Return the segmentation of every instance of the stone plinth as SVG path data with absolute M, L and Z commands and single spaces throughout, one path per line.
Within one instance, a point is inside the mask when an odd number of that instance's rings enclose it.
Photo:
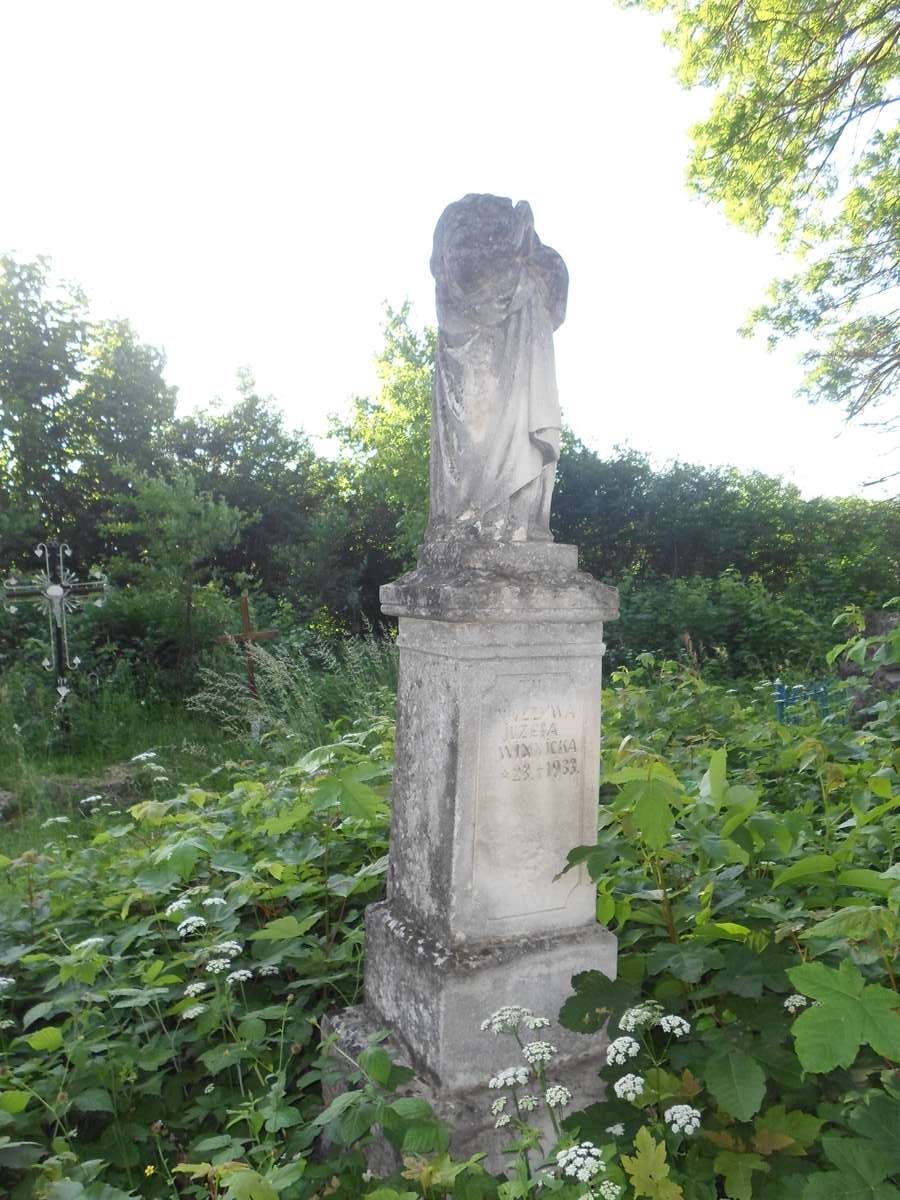
M 603 621 L 617 617 L 617 592 L 577 570 L 577 548 L 545 542 L 478 544 L 435 543 L 421 549 L 418 569 L 381 589 L 383 612 L 399 617 L 400 672 L 388 897 L 368 910 L 364 1007 L 335 1020 L 341 1037 L 388 1028 L 441 1111 L 471 1113 L 467 1128 L 483 1131 L 489 1103 L 484 1089 L 489 1075 L 517 1060 L 512 1041 L 482 1033 L 481 1021 L 500 1006 L 518 1004 L 555 1020 L 575 973 L 589 968 L 615 975 L 616 939 L 596 923 L 596 891 L 583 866 L 561 876 L 570 848 L 596 841 L 600 743 L 600 703 Z M 553 1069 L 561 1082 L 595 1073 L 604 1041 L 554 1028 L 551 1035 L 560 1052 Z M 467 1134 L 461 1129 L 457 1149 L 464 1148 Z

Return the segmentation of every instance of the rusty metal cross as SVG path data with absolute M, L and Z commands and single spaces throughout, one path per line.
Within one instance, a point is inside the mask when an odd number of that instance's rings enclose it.
M 278 636 L 278 630 L 254 630 L 251 622 L 248 597 L 246 592 L 241 595 L 240 600 L 242 623 L 242 632 L 237 634 L 225 634 L 216 639 L 218 643 L 232 644 L 240 642 L 244 644 L 248 683 L 248 690 L 254 699 L 258 699 L 252 644 L 254 641 L 274 638 Z

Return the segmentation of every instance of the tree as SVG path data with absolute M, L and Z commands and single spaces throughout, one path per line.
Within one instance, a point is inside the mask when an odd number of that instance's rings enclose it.
M 688 181 L 701 195 L 723 206 L 728 216 L 754 232 L 770 224 L 801 260 L 800 270 L 772 285 L 769 301 L 754 312 L 750 326 L 767 325 L 772 343 L 785 336 L 806 338 L 804 390 L 809 399 L 839 402 L 849 418 L 863 414 L 890 428 L 898 422 L 890 403 L 900 384 L 900 170 L 900 134 L 890 109 L 900 98 L 900 7 L 895 0 L 759 0 L 624 0 L 628 4 L 673 14 L 675 21 L 665 39 L 681 53 L 679 75 L 685 86 L 713 88 L 715 95 L 708 118 L 696 126 Z
M 96 531 L 108 513 L 110 498 L 117 488 L 116 468 L 126 463 L 147 470 L 153 465 L 162 432 L 174 416 L 175 391 L 164 382 L 162 354 L 140 343 L 127 321 L 90 322 L 85 297 L 77 288 L 52 285 L 46 260 L 23 264 L 0 256 L 0 530 L 14 537 L 9 549 L 16 556 L 39 534 L 77 535 L 82 558 L 94 558 L 103 550 Z M 13 522 L 8 510 L 32 514 L 28 522 Z
M 320 513 L 335 492 L 333 465 L 318 457 L 305 434 L 285 429 L 283 416 L 272 399 L 258 396 L 251 373 L 239 372 L 239 399 L 229 410 L 208 409 L 180 419 L 170 426 L 168 440 L 173 460 L 190 469 L 199 490 L 217 495 L 233 507 L 251 514 L 236 545 L 222 550 L 216 558 L 225 575 L 254 578 L 270 595 L 290 595 L 305 586 L 305 563 L 316 540 Z

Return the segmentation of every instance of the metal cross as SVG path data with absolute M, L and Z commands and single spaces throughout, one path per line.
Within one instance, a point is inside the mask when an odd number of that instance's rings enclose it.
M 66 616 L 78 609 L 82 598 L 96 597 L 92 602 L 99 607 L 104 603 L 104 594 L 108 586 L 106 576 L 94 570 L 90 581 L 79 581 L 64 561 L 73 554 L 68 544 L 55 541 L 40 542 L 35 550 L 36 557 L 43 560 L 43 570 L 32 577 L 32 582 L 23 582 L 12 576 L 3 582 L 4 607 L 13 614 L 18 610 L 14 600 L 41 603 L 47 613 L 50 639 L 50 653 L 41 663 L 48 672 L 55 672 L 60 702 L 64 701 L 69 690 L 65 682 L 67 672 L 78 667 L 81 661 L 79 657 L 70 658 L 68 642 Z
M 277 630 L 253 630 L 249 609 L 249 603 L 247 594 L 243 593 L 240 598 L 242 621 L 242 632 L 234 635 L 226 634 L 215 639 L 220 643 L 232 644 L 243 641 L 244 645 L 248 680 L 248 690 L 253 699 L 258 699 L 258 693 L 255 676 L 255 667 L 251 643 L 256 640 L 275 638 L 279 635 Z

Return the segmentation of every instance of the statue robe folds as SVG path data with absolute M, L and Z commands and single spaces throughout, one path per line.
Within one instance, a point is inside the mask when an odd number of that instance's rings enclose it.
M 470 195 L 446 208 L 436 228 L 431 268 L 436 281 L 438 332 L 433 406 L 429 540 L 473 539 L 498 541 L 550 540 L 549 513 L 561 427 L 552 335 L 565 317 L 568 277 L 562 258 L 537 238 L 529 205 L 487 195 Z

